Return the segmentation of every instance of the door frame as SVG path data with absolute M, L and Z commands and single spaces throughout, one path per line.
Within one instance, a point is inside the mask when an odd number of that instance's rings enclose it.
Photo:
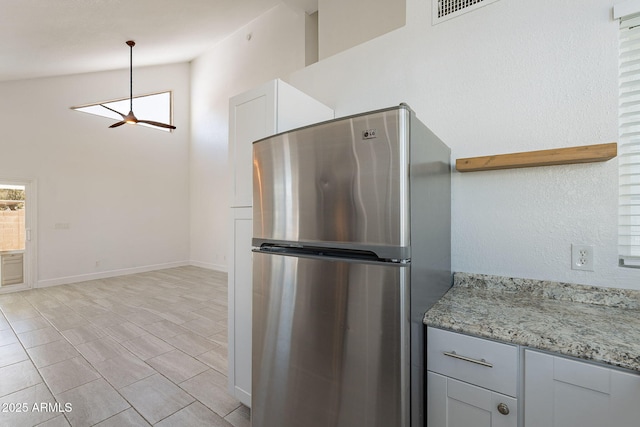
M 37 278 L 37 261 L 36 256 L 37 252 L 36 248 L 37 244 L 37 183 L 35 178 L 18 178 L 0 177 L 0 184 L 16 185 L 25 186 L 25 247 L 23 263 L 24 280 L 22 284 L 4 287 L 0 287 L 0 294 L 24 290 L 33 289 L 35 286 Z

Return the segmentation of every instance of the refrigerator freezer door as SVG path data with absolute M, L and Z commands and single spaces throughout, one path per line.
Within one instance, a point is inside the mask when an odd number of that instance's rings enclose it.
M 372 427 L 408 427 L 409 390 L 408 305 L 408 290 L 409 266 L 362 263 L 259 253 L 254 252 L 252 427 L 342 427 L 365 426 Z
M 409 160 L 408 131 L 411 112 L 404 108 L 396 108 L 323 123 L 258 141 L 253 144 L 254 175 L 254 240 L 294 241 L 303 243 L 314 242 L 335 247 L 357 247 L 361 249 L 385 247 L 410 247 L 409 235 L 408 164 Z

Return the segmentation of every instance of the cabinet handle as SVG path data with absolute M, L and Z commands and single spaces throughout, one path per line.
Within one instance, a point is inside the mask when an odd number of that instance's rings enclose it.
M 497 407 L 497 408 L 500 413 L 504 415 L 508 415 L 510 412 L 509 408 L 508 408 L 507 404 L 503 403 L 500 403 Z
M 458 359 L 476 364 L 486 367 L 491 368 L 493 368 L 493 364 L 489 363 L 484 359 L 479 359 L 481 360 L 470 358 L 465 356 L 459 355 L 454 351 L 450 351 L 452 352 L 443 352 L 444 355 L 450 357 Z

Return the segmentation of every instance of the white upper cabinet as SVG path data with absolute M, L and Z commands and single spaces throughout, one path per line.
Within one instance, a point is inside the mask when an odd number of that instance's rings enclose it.
M 333 110 L 281 80 L 277 79 L 230 99 L 229 150 L 229 162 L 232 172 L 231 207 L 252 207 L 252 143 L 257 140 L 296 128 L 334 118 Z

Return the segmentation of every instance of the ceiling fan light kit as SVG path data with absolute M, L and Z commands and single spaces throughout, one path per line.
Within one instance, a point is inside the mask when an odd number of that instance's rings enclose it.
M 176 127 L 172 125 L 158 122 L 154 121 L 145 120 L 141 120 L 137 119 L 133 112 L 133 93 L 132 86 L 133 88 L 132 69 L 132 52 L 135 42 L 130 40 L 125 43 L 130 47 L 130 109 L 129 113 L 125 115 L 120 112 L 113 109 L 102 104 L 99 104 L 103 107 L 109 110 L 118 114 L 122 117 L 122 120 L 108 127 L 113 128 L 118 127 L 125 124 L 134 124 L 141 123 L 163 128 L 174 130 Z

